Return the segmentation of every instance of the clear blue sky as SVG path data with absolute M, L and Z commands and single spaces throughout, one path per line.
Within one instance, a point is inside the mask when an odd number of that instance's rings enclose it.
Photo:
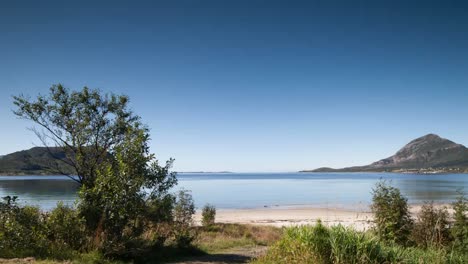
M 11 95 L 45 93 L 52 84 L 61 83 L 74 90 L 84 86 L 130 95 L 134 109 L 152 129 L 151 148 L 161 160 L 175 157 L 175 170 L 292 171 L 323 166 L 339 167 L 365 164 L 391 155 L 410 140 L 428 133 L 435 133 L 468 146 L 468 5 L 462 1 L 303 1 L 253 1 L 167 1 L 163 2 L 113 1 L 108 3 L 95 1 L 3 1 L 0 5 L 0 120 L 0 155 L 31 147 L 39 142 L 27 128 L 32 124 L 13 117 Z

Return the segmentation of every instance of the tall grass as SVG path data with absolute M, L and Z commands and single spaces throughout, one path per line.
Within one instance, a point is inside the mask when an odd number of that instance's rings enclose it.
M 243 247 L 270 246 L 280 239 L 282 234 L 282 229 L 271 226 L 259 226 L 235 224 L 225 224 L 219 223 L 207 227 L 201 226 L 197 228 L 198 235 L 194 243 L 195 246 L 208 253 L 218 253 L 229 249 Z
M 271 247 L 267 254 L 253 262 L 258 264 L 267 263 L 285 263 L 344 264 L 391 263 L 433 263 L 437 264 L 448 263 L 468 263 L 468 256 L 451 253 L 443 249 L 434 249 L 406 248 L 402 246 L 394 244 L 386 244 L 370 233 L 356 231 L 339 225 L 329 228 L 324 226 L 319 222 L 316 226 L 310 226 L 292 227 L 286 230 L 285 234 L 281 240 Z

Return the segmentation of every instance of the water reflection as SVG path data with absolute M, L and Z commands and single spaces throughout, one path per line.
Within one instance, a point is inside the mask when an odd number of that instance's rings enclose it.
M 49 209 L 55 206 L 58 201 L 62 201 L 67 204 L 72 205 L 76 198 L 76 193 L 78 188 L 78 184 L 72 180 L 61 177 L 58 179 L 40 179 L 40 177 L 33 179 L 29 178 L 5 179 L 2 177 L 0 180 L 0 196 L 2 197 L 7 195 L 14 196 L 18 196 L 19 200 L 18 201 L 23 204 L 33 205 L 37 205 L 45 209 Z
M 468 187 L 467 179 L 466 175 L 437 175 L 429 176 L 423 175 L 418 177 L 417 175 L 409 178 L 398 178 L 395 182 L 395 186 L 399 188 L 410 200 L 411 202 L 418 203 L 425 201 L 444 202 L 450 202 L 456 199 L 458 189 Z

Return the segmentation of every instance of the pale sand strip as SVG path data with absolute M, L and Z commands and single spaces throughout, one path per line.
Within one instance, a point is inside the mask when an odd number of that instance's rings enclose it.
M 348 227 L 352 227 L 358 230 L 365 230 L 370 228 L 372 224 L 373 216 L 368 208 L 356 210 L 337 208 L 329 208 L 307 207 L 295 208 L 280 207 L 276 208 L 246 209 L 227 209 L 217 210 L 216 218 L 216 222 L 223 223 L 232 223 L 260 225 L 285 226 L 303 225 L 316 223 L 317 219 L 321 219 L 322 223 L 328 226 L 340 224 Z M 414 218 L 422 205 L 411 205 L 410 208 Z M 195 216 L 196 223 L 200 224 L 201 216 L 198 210 Z

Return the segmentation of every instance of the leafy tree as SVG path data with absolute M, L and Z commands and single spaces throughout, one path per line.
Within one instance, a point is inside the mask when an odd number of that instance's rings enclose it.
M 128 129 L 141 130 L 147 133 L 147 129 L 141 124 L 140 117 L 132 113 L 128 106 L 129 100 L 128 96 L 109 94 L 102 94 L 97 90 L 89 89 L 85 87 L 80 91 L 70 91 L 60 84 L 51 86 L 48 96 L 39 95 L 34 101 L 23 95 L 14 96 L 14 103 L 17 108 L 14 112 L 18 117 L 33 121 L 40 129 L 34 126 L 33 130 L 46 147 L 54 146 L 64 150 L 66 157 L 62 159 L 57 159 L 57 164 L 50 164 L 50 171 L 70 175 L 61 169 L 64 164 L 73 167 L 75 176 L 71 178 L 88 187 L 92 187 L 102 163 L 112 156 L 128 135 Z M 52 156 L 57 154 L 49 151 Z
M 405 244 L 409 241 L 409 237 L 413 223 L 409 210 L 406 198 L 401 195 L 400 190 L 387 184 L 385 181 L 379 181 L 371 194 L 373 195 L 371 209 L 374 215 L 374 219 L 376 226 L 376 230 L 379 237 L 384 240 L 398 243 Z
M 80 91 L 70 91 L 59 84 L 51 87 L 49 96 L 40 96 L 34 101 L 22 96 L 13 97 L 17 109 L 14 114 L 32 121 L 40 127 L 42 131 L 35 129 L 36 133 L 47 147 L 51 143 L 65 151 L 67 157 L 56 162 L 63 162 L 72 167 L 76 175 L 67 175 L 81 184 L 79 191 L 79 212 L 85 219 L 88 232 L 94 237 L 94 245 L 110 254 L 124 251 L 132 240 L 138 238 L 150 224 L 165 220 L 171 216 L 171 206 L 162 206 L 156 212 L 154 208 L 155 204 L 166 204 L 174 200 L 169 191 L 177 182 L 176 175 L 170 171 L 173 160 L 168 160 L 164 166 L 160 166 L 154 155 L 150 153 L 148 144 L 150 139 L 148 128 L 141 123 L 141 118 L 128 109 L 129 97 L 110 94 L 102 94 L 97 90 L 92 90 L 85 87 Z M 50 168 L 60 172 L 60 163 Z M 152 212 L 151 216 L 145 213 Z

